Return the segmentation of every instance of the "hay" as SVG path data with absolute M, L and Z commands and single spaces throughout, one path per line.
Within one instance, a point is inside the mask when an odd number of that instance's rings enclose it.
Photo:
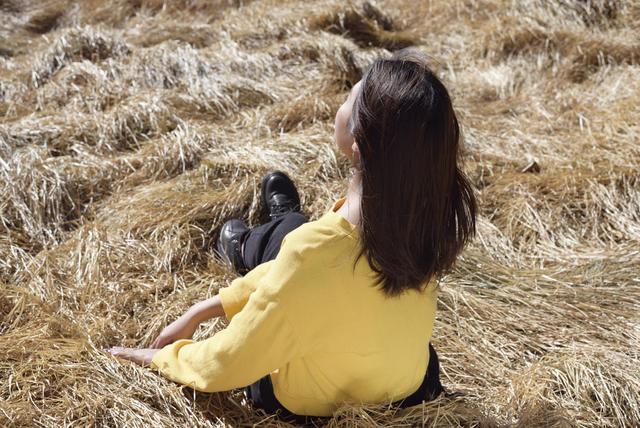
M 277 167 L 295 176 L 306 212 L 315 219 L 345 190 L 348 162 L 332 145 L 333 114 L 370 61 L 404 45 L 419 45 L 434 58 L 434 67 L 447 80 L 463 125 L 466 166 L 482 201 L 478 236 L 444 280 L 433 340 L 441 358 L 444 385 L 454 394 L 411 409 L 396 410 L 385 406 L 342 406 L 331 419 L 318 422 L 330 426 L 634 426 L 640 423 L 640 318 L 640 178 L 639 46 L 640 8 L 635 2 L 600 0 L 430 2 L 394 1 L 155 1 L 0 1 L 0 350 L 0 426 L 150 426 L 287 425 L 248 407 L 240 390 L 213 394 L 194 393 L 139 367 L 112 359 L 100 350 L 113 345 L 146 346 L 162 328 L 195 301 L 213 295 L 234 277 L 212 251 L 218 229 L 225 219 L 239 215 L 254 225 L 265 219 L 258 192 L 261 174 Z M 223 319 L 203 325 L 195 336 L 202 339 L 224 327 Z

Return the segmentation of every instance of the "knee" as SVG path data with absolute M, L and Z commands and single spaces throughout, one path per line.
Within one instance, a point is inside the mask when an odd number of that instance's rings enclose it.
M 295 226 L 296 227 L 302 224 L 307 222 L 307 219 L 305 215 L 301 213 L 296 211 L 293 211 L 286 214 L 285 215 L 285 219 L 284 217 L 283 222 L 289 225 Z

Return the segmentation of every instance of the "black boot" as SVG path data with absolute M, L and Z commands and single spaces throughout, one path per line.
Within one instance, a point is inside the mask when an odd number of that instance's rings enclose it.
M 281 216 L 291 211 L 300 212 L 300 199 L 296 188 L 293 182 L 284 172 L 278 171 L 273 171 L 268 173 L 263 177 L 261 189 L 263 205 L 269 213 L 269 217 L 273 219 Z
M 222 225 L 216 247 L 218 252 L 229 267 L 241 274 L 246 274 L 248 270 L 244 263 L 243 255 L 244 239 L 248 230 L 249 230 L 244 222 L 238 219 L 231 219 Z

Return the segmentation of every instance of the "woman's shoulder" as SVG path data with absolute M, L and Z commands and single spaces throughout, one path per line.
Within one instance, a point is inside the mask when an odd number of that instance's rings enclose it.
M 307 222 L 303 224 L 287 234 L 284 239 L 282 245 L 304 256 L 312 255 L 333 254 L 342 247 L 352 247 L 355 242 L 353 237 L 346 235 L 342 230 L 326 220 L 324 216 L 316 220 Z

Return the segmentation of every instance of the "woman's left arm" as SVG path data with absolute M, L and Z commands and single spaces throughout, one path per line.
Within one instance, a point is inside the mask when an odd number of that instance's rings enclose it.
M 307 333 L 304 320 L 296 319 L 302 312 L 299 307 L 312 298 L 303 289 L 313 272 L 309 272 L 300 253 L 288 246 L 283 246 L 269 271 L 262 277 L 256 290 L 250 294 L 245 306 L 232 317 L 227 327 L 204 341 L 179 340 L 159 350 L 150 349 L 118 351 L 121 357 L 143 364 L 148 364 L 170 379 L 203 392 L 225 391 L 249 385 L 265 375 L 284 366 L 291 360 L 305 354 L 316 337 Z
M 292 323 L 288 320 L 286 309 L 276 300 L 262 292 L 261 287 L 250 296 L 245 308 L 235 316 L 226 328 L 205 341 L 195 341 L 187 339 L 179 340 L 161 349 L 139 349 L 113 348 L 110 352 L 114 355 L 159 370 L 165 377 L 203 392 L 225 391 L 245 386 L 265 375 L 283 366 L 301 351 Z
M 265 293 L 261 287 L 250 296 L 244 309 L 235 316 L 226 328 L 207 340 L 196 342 L 189 340 L 181 340 L 163 348 L 152 357 L 151 367 L 157 369 L 168 378 L 197 390 L 206 392 L 225 391 L 248 385 L 269 373 L 284 366 L 301 352 L 301 347 L 285 307 L 281 303 Z
M 215 296 L 197 303 L 190 307 L 185 313 L 162 330 L 158 337 L 153 341 L 150 347 L 145 349 L 117 347 L 107 349 L 112 355 L 135 362 L 141 365 L 145 366 L 150 364 L 150 360 L 158 349 L 150 348 L 161 348 L 181 339 L 191 339 L 193 334 L 201 323 L 215 317 L 224 315 L 229 320 L 244 308 L 250 296 L 257 288 L 261 279 L 267 274 L 273 261 L 269 261 L 259 265 L 242 277 L 235 278 L 229 286 L 221 288 Z

